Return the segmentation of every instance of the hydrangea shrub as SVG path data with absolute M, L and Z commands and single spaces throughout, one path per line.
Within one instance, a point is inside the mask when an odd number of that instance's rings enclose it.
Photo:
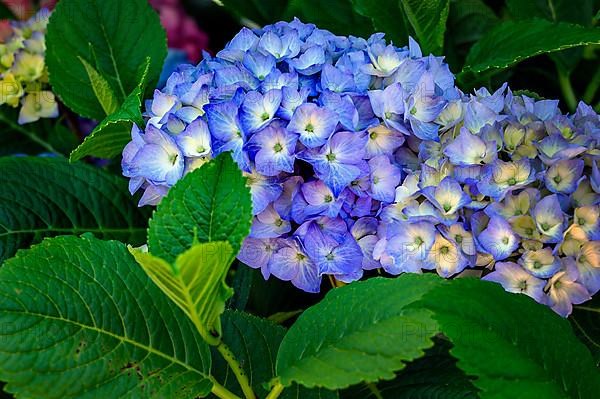
M 566 317 L 575 303 L 582 303 L 600 289 L 600 173 L 598 168 L 600 116 L 582 102 L 573 115 L 563 115 L 554 100 L 538 100 L 512 92 L 506 85 L 492 93 L 483 87 L 472 94 L 462 93 L 442 56 L 424 55 L 412 38 L 408 47 L 399 48 L 386 42 L 383 34 L 375 34 L 368 39 L 338 36 L 296 19 L 289 23 L 280 22 L 254 31 L 245 28 L 215 57 L 206 56 L 198 66 L 181 66 L 146 105 L 147 129 L 132 128 L 132 140 L 123 151 L 123 174 L 130 178 L 130 192 L 144 190 L 140 205 L 155 205 L 183 175 L 228 150 L 248 179 L 252 194 L 254 222 L 238 258 L 268 278 L 271 274 L 307 292 L 318 292 L 324 274 L 346 283 L 360 279 L 366 270 L 381 269 L 392 275 L 433 270 L 443 277 L 452 277 L 470 268 L 483 269 L 484 279 L 499 282 L 508 291 L 525 293 Z

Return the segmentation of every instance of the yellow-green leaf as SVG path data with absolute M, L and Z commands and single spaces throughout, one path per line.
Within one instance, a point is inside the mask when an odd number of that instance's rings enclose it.
M 211 344 L 217 344 L 221 335 L 221 329 L 220 316 L 225 309 L 225 303 L 233 294 L 233 290 L 225 284 L 225 279 L 233 258 L 233 250 L 229 242 L 217 241 L 219 242 L 198 243 L 177 257 L 174 264 L 170 264 L 164 260 L 149 253 L 138 250 L 131 250 L 134 257 L 154 282 L 173 302 L 179 306 L 192 321 L 205 340 Z
M 112 88 L 108 82 L 94 67 L 81 57 L 77 57 L 83 65 L 86 71 L 93 90 L 100 104 L 106 115 L 109 115 L 115 111 L 116 111 L 119 105 L 119 101 L 116 97 Z

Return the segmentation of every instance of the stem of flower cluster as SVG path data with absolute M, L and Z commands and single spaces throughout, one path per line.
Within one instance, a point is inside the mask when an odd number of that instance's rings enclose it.
M 233 353 L 227 345 L 221 341 L 216 347 L 216 348 L 228 364 L 236 377 L 240 386 L 241 387 L 246 399 L 256 399 L 256 396 L 249 382 L 248 377 Z
M 383 397 L 377 386 L 373 383 L 367 383 L 366 385 L 376 399 L 383 399 Z
M 592 102 L 600 85 L 600 69 L 598 69 L 593 76 L 585 90 L 583 98 L 583 101 L 589 104 Z
M 566 103 L 569 110 L 574 111 L 577 105 L 577 101 L 570 79 L 569 74 L 565 72 L 559 67 L 557 67 L 559 84 L 564 97 Z
M 242 399 L 230 391 L 213 379 L 212 381 L 213 385 L 211 392 L 216 396 L 221 399 Z
M 284 389 L 284 386 L 279 383 L 276 383 L 266 398 L 267 399 L 277 399 L 280 395 Z

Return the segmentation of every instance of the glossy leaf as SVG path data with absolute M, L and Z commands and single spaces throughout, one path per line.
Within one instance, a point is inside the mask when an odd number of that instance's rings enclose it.
M 405 23 L 405 16 L 398 0 L 387 0 L 375 2 L 368 0 L 352 0 L 353 7 L 356 12 L 371 19 L 375 31 L 385 32 L 387 40 L 392 40 L 397 47 L 408 43 L 408 37 L 410 33 L 409 28 Z
M 573 312 L 569 318 L 575 332 L 580 339 L 588 348 L 592 354 L 595 362 L 598 367 L 600 367 L 600 295 L 595 295 L 592 300 L 581 305 L 574 306 Z
M 177 256 L 190 248 L 193 242 L 229 241 L 235 255 L 239 250 L 242 240 L 249 234 L 252 217 L 252 207 L 250 191 L 245 185 L 246 180 L 228 152 L 224 153 L 188 174 L 169 190 L 169 194 L 162 200 L 149 223 L 148 242 L 150 253 L 172 263 Z
M 468 374 L 477 377 L 472 383 L 481 390 L 481 399 L 517 397 L 521 399 L 554 398 L 593 398 L 600 390 L 600 373 L 596 367 L 588 350 L 575 336 L 568 322 L 548 308 L 537 303 L 525 295 L 507 293 L 498 284 L 468 278 L 454 280 L 431 290 L 422 300 L 414 305 L 418 308 L 425 307 L 433 312 L 443 334 L 451 340 L 454 346 L 450 352 L 458 361 L 458 366 Z
M 109 84 L 117 99 L 119 104 L 138 86 L 140 71 L 144 67 L 147 56 L 151 59 L 148 76 L 148 87 L 154 88 L 161 71 L 166 54 L 166 35 L 160 24 L 158 16 L 146 0 L 68 0 L 59 2 L 51 16 L 46 37 L 47 50 L 46 55 L 50 81 L 54 91 L 69 108 L 83 116 L 101 121 L 107 115 L 95 93 L 82 59 L 95 69 Z
M 329 292 L 324 300 L 304 312 L 293 325 L 283 340 L 277 360 L 277 375 L 284 387 L 296 382 L 308 387 L 316 386 L 331 389 L 340 389 L 363 381 L 372 382 L 382 379 L 392 379 L 397 371 L 405 367 L 405 362 L 422 356 L 424 350 L 433 345 L 431 338 L 438 330 L 430 312 L 425 309 L 407 309 L 407 305 L 419 300 L 443 281 L 435 276 L 427 275 L 405 274 L 396 279 L 373 278 L 363 282 L 358 282 Z
M 49 239 L 29 250 L 23 251 L 0 268 L 0 324 L 3 328 L 0 337 L 0 379 L 9 382 L 5 389 L 19 397 L 36 399 L 95 398 L 193 398 L 205 396 L 211 389 L 209 374 L 211 365 L 209 349 L 183 313 L 164 296 L 137 265 L 123 244 L 113 241 L 102 241 L 89 237 L 78 238 L 73 236 Z
M 140 126 L 143 126 L 143 120 L 141 112 L 141 105 L 144 87 L 151 60 L 147 57 L 144 71 L 138 80 L 138 85 L 115 112 L 111 113 L 99 124 L 94 129 L 76 149 L 70 154 L 70 160 L 75 161 L 90 155 L 101 158 L 112 158 L 122 153 L 123 149 L 131 139 L 131 133 L 132 123 L 136 123 Z
M 425 356 L 407 363 L 406 368 L 400 371 L 392 381 L 381 381 L 375 385 L 360 384 L 347 390 L 341 392 L 341 399 L 381 399 L 376 396 L 377 391 L 383 399 L 478 399 L 477 390 L 472 383 L 472 378 L 466 376 L 464 372 L 458 368 L 456 359 L 450 355 L 449 350 L 452 346 L 446 339 L 436 338 L 434 347 L 425 350 Z
M 449 12 L 449 0 L 401 0 L 400 2 L 408 19 L 414 30 L 424 54 L 435 53 L 433 54 L 440 55 L 444 42 L 444 35 L 446 28 L 446 23 Z
M 90 232 L 100 237 L 118 239 L 137 245 L 143 242 L 148 212 L 139 209 L 129 194 L 126 181 L 119 177 L 111 175 L 97 168 L 82 164 L 70 164 L 63 158 L 19 157 L 0 157 L 0 238 L 0 262 L 14 255 L 17 250 L 38 242 L 44 237 L 67 234 L 78 234 Z
M 463 72 L 482 72 L 494 68 L 505 68 L 525 59 L 537 55 L 589 44 L 600 44 L 600 28 L 585 28 L 580 26 L 563 23 L 553 23 L 540 19 L 524 21 L 507 21 L 499 24 L 474 45 L 469 52 Z
M 264 387 L 275 375 L 275 363 L 278 350 L 286 331 L 284 328 L 264 319 L 259 318 L 244 312 L 227 310 L 222 314 L 223 340 L 237 356 L 246 373 L 255 392 L 261 398 L 266 397 L 268 390 Z M 295 384 L 284 390 L 279 399 L 334 399 L 338 397 L 337 392 L 324 389 L 309 389 Z M 213 376 L 222 383 L 235 394 L 243 395 L 233 374 L 224 360 L 214 352 Z
M 171 265 L 163 260 L 148 253 L 137 250 L 131 250 L 134 257 L 154 282 L 173 302 L 179 306 L 193 323 L 206 341 L 211 344 L 218 344 L 221 333 L 220 315 L 225 309 L 225 303 L 233 294 L 232 289 L 226 285 L 225 279 L 233 258 L 232 248 L 228 242 L 210 242 L 194 245 L 188 250 L 177 257 L 176 261 Z
M 285 14 L 285 19 L 290 19 L 295 16 L 299 18 L 306 23 L 313 23 L 322 29 L 327 29 L 338 35 L 352 35 L 360 37 L 367 37 L 374 32 L 370 19 L 356 13 L 353 9 L 352 4 L 352 0 L 330 0 L 326 1 L 316 0 L 290 0 L 288 7 Z

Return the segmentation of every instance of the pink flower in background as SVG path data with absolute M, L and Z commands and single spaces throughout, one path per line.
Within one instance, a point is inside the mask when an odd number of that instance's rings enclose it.
M 185 52 L 189 60 L 195 63 L 199 61 L 201 57 L 201 51 L 208 48 L 208 36 L 198 28 L 193 18 L 186 14 L 179 0 L 150 0 L 150 4 L 159 12 L 161 22 L 167 33 L 169 48 L 181 49 Z
M 32 0 L 1 0 L 18 18 L 22 20 L 26 19 L 30 17 L 36 12 L 38 8 L 45 8 L 52 9 L 55 5 L 57 0 L 43 0 L 39 2 L 39 7 L 35 6 L 34 1 Z

